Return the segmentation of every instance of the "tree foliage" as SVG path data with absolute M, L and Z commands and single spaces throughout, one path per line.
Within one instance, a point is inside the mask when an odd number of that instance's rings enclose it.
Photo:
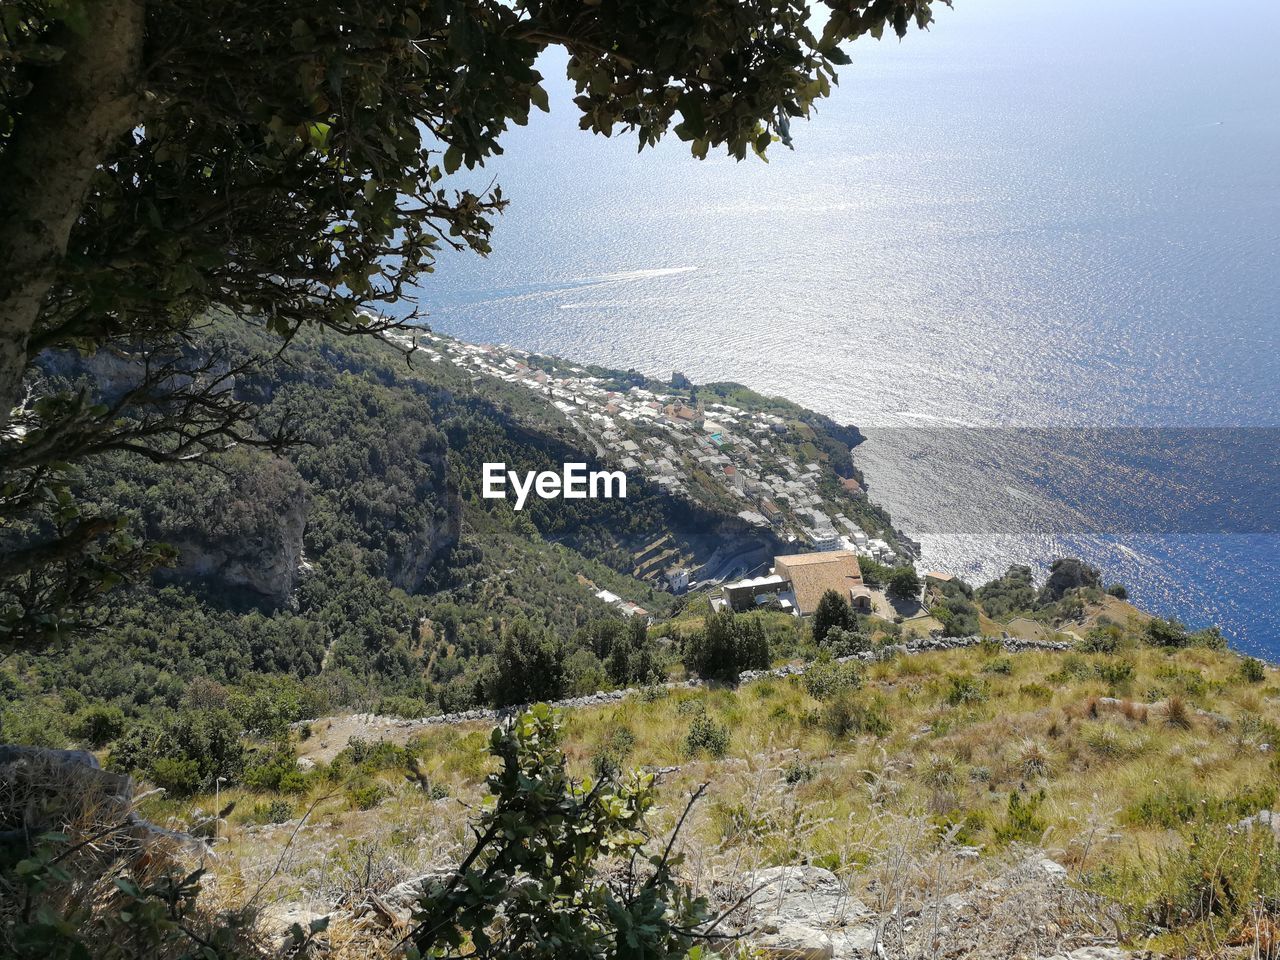
M 750 615 L 737 616 L 730 611 L 724 610 L 706 615 L 703 627 L 685 640 L 683 653 L 685 666 L 702 677 L 736 681 L 741 671 L 767 669 L 770 663 L 769 641 L 762 624 L 758 618 Z
M 573 957 L 590 960 L 683 958 L 711 930 L 708 902 L 693 896 L 675 875 L 681 859 L 670 842 L 660 851 L 651 847 L 643 818 L 654 802 L 654 782 L 651 774 L 635 774 L 623 783 L 607 778 L 594 783 L 574 780 L 567 772 L 554 711 L 540 705 L 491 735 L 490 750 L 502 766 L 488 778 L 490 804 L 472 826 L 477 840 L 452 876 L 429 887 L 414 913 L 412 939 L 421 956 L 458 956 L 470 949 L 480 958 L 519 957 L 534 960 Z M 600 863 L 607 859 L 618 865 L 616 870 L 600 871 Z
M 824 645 L 831 630 L 838 628 L 843 630 L 857 631 L 856 617 L 847 599 L 837 590 L 826 590 L 822 595 L 812 617 L 811 626 L 814 642 L 820 647 Z

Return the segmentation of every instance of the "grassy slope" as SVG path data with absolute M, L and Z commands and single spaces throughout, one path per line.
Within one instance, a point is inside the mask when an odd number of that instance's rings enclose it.
M 891 733 L 832 736 L 823 719 L 828 705 L 812 697 L 798 678 L 645 698 L 568 713 L 565 745 L 573 766 L 586 776 L 599 755 L 610 752 L 629 765 L 679 768 L 663 776 L 661 820 L 669 822 L 694 787 L 711 783 L 688 837 L 707 871 L 733 871 L 739 864 L 811 862 L 833 868 L 859 886 L 872 871 L 864 871 L 892 842 L 913 830 L 931 845 L 950 827 L 953 842 L 982 847 L 984 858 L 1002 855 L 1011 793 L 1046 793 L 1036 831 L 1046 849 L 1079 878 L 1179 842 L 1173 828 L 1194 808 L 1226 821 L 1275 803 L 1276 772 L 1261 744 L 1274 742 L 1280 722 L 1280 674 L 1270 668 L 1263 683 L 1244 683 L 1236 654 L 1197 648 L 1174 651 L 1137 647 L 1114 656 L 1032 652 L 1004 654 L 978 648 L 914 655 L 870 666 L 858 702 L 882 701 Z M 467 809 L 452 800 L 431 800 L 403 777 L 402 756 L 315 778 L 305 795 L 274 798 L 233 791 L 240 803 L 222 868 L 247 884 L 273 863 L 293 827 L 254 827 L 266 801 L 275 799 L 296 814 L 315 802 L 311 820 L 325 854 L 299 852 L 276 883 L 281 891 L 313 887 L 317 875 L 371 848 L 408 873 L 456 854 Z M 466 803 L 477 801 L 488 765 L 486 724 L 433 729 L 410 744 L 434 784 Z M 729 749 L 722 759 L 690 755 L 685 746 L 694 700 L 729 731 Z M 1178 697 L 1188 709 L 1188 725 L 1171 723 L 1162 709 L 1109 709 L 1097 699 L 1109 695 L 1141 701 Z M 980 680 L 985 697 L 966 704 L 947 699 L 955 676 Z M 379 783 L 377 805 L 361 812 L 357 789 Z M 1121 663 L 1132 664 L 1131 678 L 1108 682 Z

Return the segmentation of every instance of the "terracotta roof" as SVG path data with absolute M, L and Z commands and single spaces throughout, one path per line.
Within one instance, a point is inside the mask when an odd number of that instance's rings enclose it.
M 847 599 L 851 588 L 861 586 L 863 582 L 857 556 L 849 551 L 837 550 L 775 557 L 775 573 L 791 580 L 799 611 L 806 616 L 814 612 L 822 595 L 828 590 L 834 590 Z

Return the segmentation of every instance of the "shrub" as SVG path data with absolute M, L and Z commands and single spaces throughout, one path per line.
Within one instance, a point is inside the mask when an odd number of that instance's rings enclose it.
M 819 721 L 826 732 L 834 738 L 839 739 L 855 734 L 867 734 L 878 737 L 884 737 L 890 734 L 892 727 L 885 702 L 879 695 L 868 699 L 861 698 L 847 689 L 825 705 L 821 713 Z
M 1030 699 L 1040 702 L 1048 702 L 1052 700 L 1054 694 L 1053 690 L 1049 687 L 1039 683 L 1030 683 L 1019 686 L 1019 692 Z
M 1242 661 L 1240 667 L 1240 674 L 1245 683 L 1255 684 L 1263 682 L 1266 677 L 1266 673 L 1265 666 L 1261 660 L 1250 657 L 1245 657 Z
M 705 715 L 706 711 L 706 706 L 703 699 L 696 697 L 681 700 L 677 705 L 676 712 L 678 716 L 689 717 Z
M 353 809 L 364 811 L 372 809 L 380 804 L 390 795 L 384 784 L 379 781 L 371 781 L 361 784 L 354 784 L 347 789 L 347 797 L 350 804 Z
M 598 779 L 614 779 L 621 773 L 625 762 L 634 749 L 636 741 L 633 731 L 624 724 L 616 724 L 606 734 L 592 758 L 592 771 Z
M 1040 809 L 1046 797 L 1045 790 L 1041 791 L 1024 799 L 1020 791 L 1013 792 L 1009 797 L 1007 810 L 1004 820 L 995 826 L 993 833 L 997 844 L 1006 845 L 1014 842 L 1031 843 L 1038 843 L 1047 828 L 1047 822 L 1040 814 Z
M 281 798 L 275 798 L 255 804 L 248 821 L 256 824 L 277 824 L 286 822 L 293 818 L 293 806 L 288 800 Z
M 1121 645 L 1123 641 L 1123 634 L 1119 627 L 1113 624 L 1091 628 L 1077 645 L 1078 650 L 1088 653 L 1114 653 Z
M 1224 796 L 1219 796 L 1197 788 L 1181 780 L 1169 781 L 1151 789 L 1126 807 L 1121 818 L 1128 824 L 1174 829 L 1189 824 L 1233 823 L 1264 809 L 1268 809 L 1277 801 L 1277 787 L 1273 784 L 1258 784 L 1246 786 Z
M 945 702 L 951 706 L 971 705 L 983 702 L 988 698 L 988 690 L 986 682 L 978 678 L 967 675 L 953 675 L 948 678 L 946 690 L 944 696 Z
M 1011 675 L 1013 672 L 1013 661 L 1008 657 L 997 657 L 984 664 L 982 668 L 983 673 L 998 675 Z
M 1131 682 L 1136 675 L 1136 666 L 1132 661 L 1117 658 L 1100 661 L 1095 666 L 1095 671 L 1099 679 L 1114 687 L 1122 686 Z
M 742 671 L 768 669 L 770 660 L 768 640 L 759 618 L 751 616 L 736 617 L 730 610 L 706 615 L 702 630 L 685 639 L 684 662 L 687 668 L 702 677 L 734 681 Z
M 1085 658 L 1076 654 L 1070 654 L 1065 657 L 1059 670 L 1047 678 L 1049 682 L 1058 685 L 1062 685 L 1077 681 L 1090 679 L 1094 673 L 1092 666 Z
M 727 752 L 730 738 L 727 728 L 717 723 L 704 713 L 694 717 L 685 739 L 685 750 L 691 757 L 703 751 L 714 759 L 722 758 Z
M 168 792 L 184 796 L 194 793 L 201 785 L 202 781 L 198 764 L 194 759 L 186 758 L 162 757 L 153 761 L 148 772 L 151 781 Z
M 822 647 L 823 651 L 829 652 L 832 657 L 839 658 L 849 657 L 870 649 L 870 640 L 865 634 L 856 629 L 835 626 L 828 631 Z
M 862 685 L 862 672 L 858 664 L 854 662 L 839 663 L 829 660 L 819 660 L 812 664 L 803 676 L 803 683 L 807 693 L 815 699 L 822 701 L 828 700 L 847 690 L 856 690 Z
M 811 761 L 796 759 L 785 764 L 782 773 L 784 782 L 790 785 L 795 785 L 812 781 L 816 775 L 816 767 Z
M 1146 624 L 1143 638 L 1149 645 L 1171 648 L 1183 647 L 1188 645 L 1190 638 L 1184 626 L 1176 620 L 1155 617 Z
M 1117 582 L 1107 587 L 1106 593 L 1111 596 L 1123 600 L 1128 600 L 1128 594 L 1126 586 Z
M 1280 847 L 1270 829 L 1235 830 L 1228 826 L 1197 821 L 1186 829 L 1181 844 L 1133 858 L 1118 867 L 1096 873 L 1092 884 L 1098 892 L 1122 904 L 1135 934 L 1139 935 L 1154 928 L 1171 931 L 1180 947 L 1179 955 L 1204 957 L 1229 955 L 1223 949 L 1224 942 L 1242 946 L 1239 956 L 1274 958 L 1276 945 L 1274 930 L 1267 919 L 1280 912 Z
M 84 741 L 94 748 L 102 748 L 122 735 L 125 727 L 125 717 L 122 709 L 114 705 L 93 705 L 80 710 L 74 717 L 70 725 L 70 734 L 78 740 Z
M 939 839 L 948 841 L 958 846 L 976 846 L 979 842 L 982 832 L 988 827 L 988 818 L 986 812 L 979 810 L 970 810 L 962 812 L 958 810 L 933 816 L 932 820 Z

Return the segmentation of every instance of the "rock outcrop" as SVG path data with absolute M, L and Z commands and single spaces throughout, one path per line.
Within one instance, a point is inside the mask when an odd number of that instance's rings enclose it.
M 876 930 L 869 909 L 860 901 L 850 896 L 845 884 L 830 871 L 811 865 L 768 868 L 747 874 L 742 884 L 752 896 L 737 923 L 757 951 L 776 960 L 829 960 L 833 958 L 875 957 Z
M 120 828 L 112 832 L 139 842 L 162 842 L 194 852 L 205 853 L 204 844 L 190 835 L 165 829 L 138 817 L 134 810 L 134 783 L 128 775 L 103 770 L 93 754 L 80 750 L 62 750 L 28 746 L 0 744 L 0 846 L 25 846 L 35 837 L 47 832 L 61 832 L 69 825 L 82 825 L 88 822 Z

